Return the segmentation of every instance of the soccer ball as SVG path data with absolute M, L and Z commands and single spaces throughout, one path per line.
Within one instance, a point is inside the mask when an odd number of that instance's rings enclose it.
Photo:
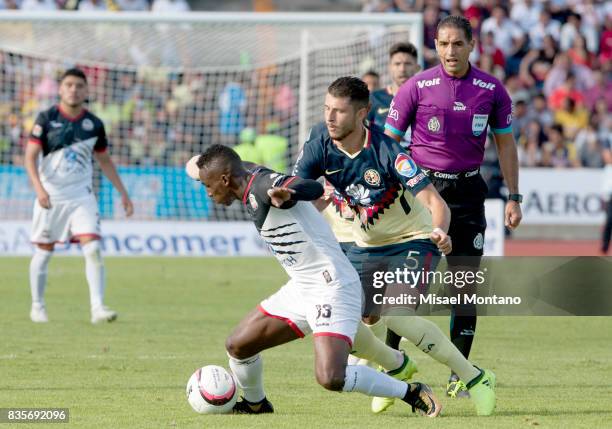
M 238 393 L 235 381 L 232 375 L 222 367 L 214 365 L 208 365 L 196 370 L 189 380 L 186 387 L 186 393 L 188 401 L 192 408 L 197 412 L 201 414 L 219 414 L 230 413 L 237 400 Z

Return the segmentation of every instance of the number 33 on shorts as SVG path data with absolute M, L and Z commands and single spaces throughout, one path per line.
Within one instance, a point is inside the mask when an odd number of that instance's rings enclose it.
M 321 318 L 330 318 L 331 316 L 332 306 L 328 304 L 326 304 L 320 305 L 318 304 L 315 306 L 317 310 L 317 314 L 316 318 L 317 320 Z

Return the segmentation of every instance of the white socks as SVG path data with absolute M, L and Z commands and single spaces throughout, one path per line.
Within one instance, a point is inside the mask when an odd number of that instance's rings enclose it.
M 346 367 L 345 378 L 345 382 L 342 390 L 345 392 L 359 392 L 371 396 L 394 398 L 404 398 L 407 392 L 408 384 L 405 382 L 397 380 L 386 374 L 369 367 L 360 365 L 358 366 L 350 365 Z
M 82 245 L 82 250 L 86 263 L 86 276 L 90 292 L 90 302 L 92 311 L 103 306 L 105 285 L 105 271 L 101 255 L 100 243 L 99 240 L 94 240 Z
M 253 403 L 259 402 L 265 398 L 265 394 L 263 386 L 263 361 L 260 354 L 244 359 L 238 359 L 234 358 L 228 354 L 229 360 L 229 366 L 235 377 L 238 385 L 242 389 L 244 399 Z
M 31 260 L 29 272 L 30 276 L 30 283 L 32 299 L 32 306 L 44 307 L 44 294 L 47 281 L 48 264 L 53 252 L 36 247 L 33 256 Z
M 453 371 L 466 383 L 473 379 L 480 374 L 479 370 L 471 364 L 433 322 L 417 316 L 384 316 L 384 320 L 387 327 L 410 341 L 423 351 L 439 362 L 447 366 Z

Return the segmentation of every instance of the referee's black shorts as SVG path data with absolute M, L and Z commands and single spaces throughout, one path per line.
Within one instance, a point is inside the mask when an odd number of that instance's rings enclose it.
M 449 256 L 475 256 L 478 264 L 483 253 L 484 237 L 486 226 L 486 221 L 484 204 L 488 191 L 488 187 L 481 175 L 477 173 L 469 177 L 459 177 L 455 179 L 439 178 L 430 172 L 429 177 L 435 187 L 450 208 L 451 214 L 451 222 L 449 232 L 452 240 L 453 250 Z

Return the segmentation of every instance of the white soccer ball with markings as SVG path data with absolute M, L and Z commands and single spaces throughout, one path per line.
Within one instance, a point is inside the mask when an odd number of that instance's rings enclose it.
M 188 402 L 195 411 L 201 414 L 221 414 L 230 413 L 237 400 L 238 391 L 233 375 L 222 367 L 214 365 L 208 365 L 196 370 L 189 380 L 186 387 L 186 391 Z

